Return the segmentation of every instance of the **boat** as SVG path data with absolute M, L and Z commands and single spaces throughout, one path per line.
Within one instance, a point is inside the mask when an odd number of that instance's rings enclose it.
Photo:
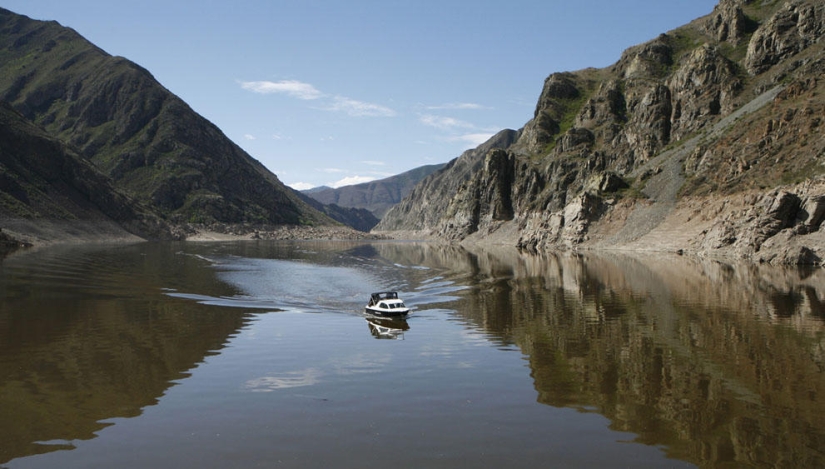
M 397 292 L 393 291 L 388 291 L 384 292 L 378 292 L 372 293 L 369 301 L 366 307 L 366 313 L 374 315 L 388 317 L 402 317 L 407 315 L 410 310 L 398 296 Z

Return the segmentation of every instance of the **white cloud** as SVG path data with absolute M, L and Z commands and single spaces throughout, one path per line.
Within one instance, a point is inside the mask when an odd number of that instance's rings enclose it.
M 286 184 L 290 187 L 296 190 L 301 191 L 311 189 L 317 186 L 317 185 L 309 183 L 301 182 L 294 182 L 296 183 L 292 183 Z
M 426 109 L 431 110 L 487 110 L 492 108 L 475 103 L 448 103 L 440 105 L 427 106 Z
M 443 130 L 450 130 L 459 128 L 470 129 L 474 128 L 473 124 L 450 117 L 446 117 L 426 114 L 428 115 L 421 115 L 418 121 L 423 124 Z
M 333 97 L 332 104 L 322 109 L 333 111 L 345 112 L 348 115 L 356 117 L 392 117 L 396 115 L 395 111 L 389 108 L 376 104 L 356 100 L 342 96 Z
M 303 100 L 322 100 L 326 102 L 317 109 L 338 112 L 343 112 L 354 117 L 392 117 L 397 115 L 396 110 L 377 104 L 357 100 L 343 96 L 330 96 L 316 89 L 313 85 L 295 80 L 283 80 L 278 82 L 268 81 L 253 81 L 239 82 L 242 89 L 262 94 L 268 94 L 279 93 Z
M 344 173 L 347 171 L 346 170 L 338 168 L 324 168 L 320 169 L 321 172 L 330 173 Z
M 249 134 L 245 134 L 244 137 L 247 140 L 256 140 L 256 137 L 253 135 Z
M 363 176 L 350 176 L 342 179 L 333 183 L 328 184 L 330 187 L 337 188 L 344 186 L 359 184 L 372 181 L 376 179 L 375 177 Z
M 304 100 L 315 100 L 325 96 L 320 91 L 310 84 L 294 80 L 285 80 L 277 82 L 265 81 L 257 81 L 241 82 L 241 88 L 257 93 L 266 94 L 279 93 L 286 94 L 292 97 Z
M 385 166 L 386 164 L 385 162 L 381 161 L 372 161 L 366 160 L 360 162 L 367 165 L 376 166 Z
M 470 134 L 466 134 L 450 138 L 449 141 L 464 142 L 468 144 L 468 148 L 474 148 L 490 139 L 496 133 L 474 133 Z

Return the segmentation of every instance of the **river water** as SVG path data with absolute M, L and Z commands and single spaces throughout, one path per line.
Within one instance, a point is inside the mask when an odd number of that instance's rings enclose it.
M 825 272 L 821 269 L 789 269 L 660 255 L 590 254 L 523 255 L 511 250 L 470 252 L 461 248 L 398 242 L 238 242 L 234 243 L 158 243 L 53 247 L 14 253 L 0 262 L 0 468 L 10 468 L 445 467 L 825 467 Z M 379 321 L 363 314 L 369 292 L 396 289 L 414 312 L 404 321 Z

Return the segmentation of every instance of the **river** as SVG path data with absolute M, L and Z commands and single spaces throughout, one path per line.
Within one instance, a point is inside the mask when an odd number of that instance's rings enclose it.
M 409 242 L 244 242 L 58 246 L 14 252 L 0 262 L 0 468 L 25 468 L 428 467 L 825 467 L 825 271 L 818 268 L 781 268 L 663 254 L 575 253 L 528 255 L 511 250 L 476 250 Z M 405 320 L 376 320 L 363 312 L 371 291 L 396 290 L 413 311 Z

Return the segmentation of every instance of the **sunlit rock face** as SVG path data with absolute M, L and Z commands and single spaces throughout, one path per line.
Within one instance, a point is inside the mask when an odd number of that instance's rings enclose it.
M 821 128 L 825 112 L 823 72 L 823 5 L 821 1 L 756 2 L 724 0 L 709 15 L 629 49 L 610 67 L 552 74 L 544 81 L 533 117 L 518 134 L 518 138 L 488 156 L 490 144 L 467 153 L 443 170 L 438 181 L 450 181 L 450 187 L 425 181 L 381 221 L 375 230 L 415 232 L 424 236 L 468 243 L 500 243 L 538 250 L 581 247 L 679 251 L 708 255 L 729 255 L 776 263 L 819 262 L 825 253 L 818 217 L 809 222 L 784 221 L 779 229 L 767 228 L 760 220 L 772 219 L 769 204 L 755 203 L 786 191 L 811 202 L 824 194 L 822 179 L 825 168 L 821 163 L 825 142 Z M 623 182 L 601 187 L 590 182 L 612 175 Z

